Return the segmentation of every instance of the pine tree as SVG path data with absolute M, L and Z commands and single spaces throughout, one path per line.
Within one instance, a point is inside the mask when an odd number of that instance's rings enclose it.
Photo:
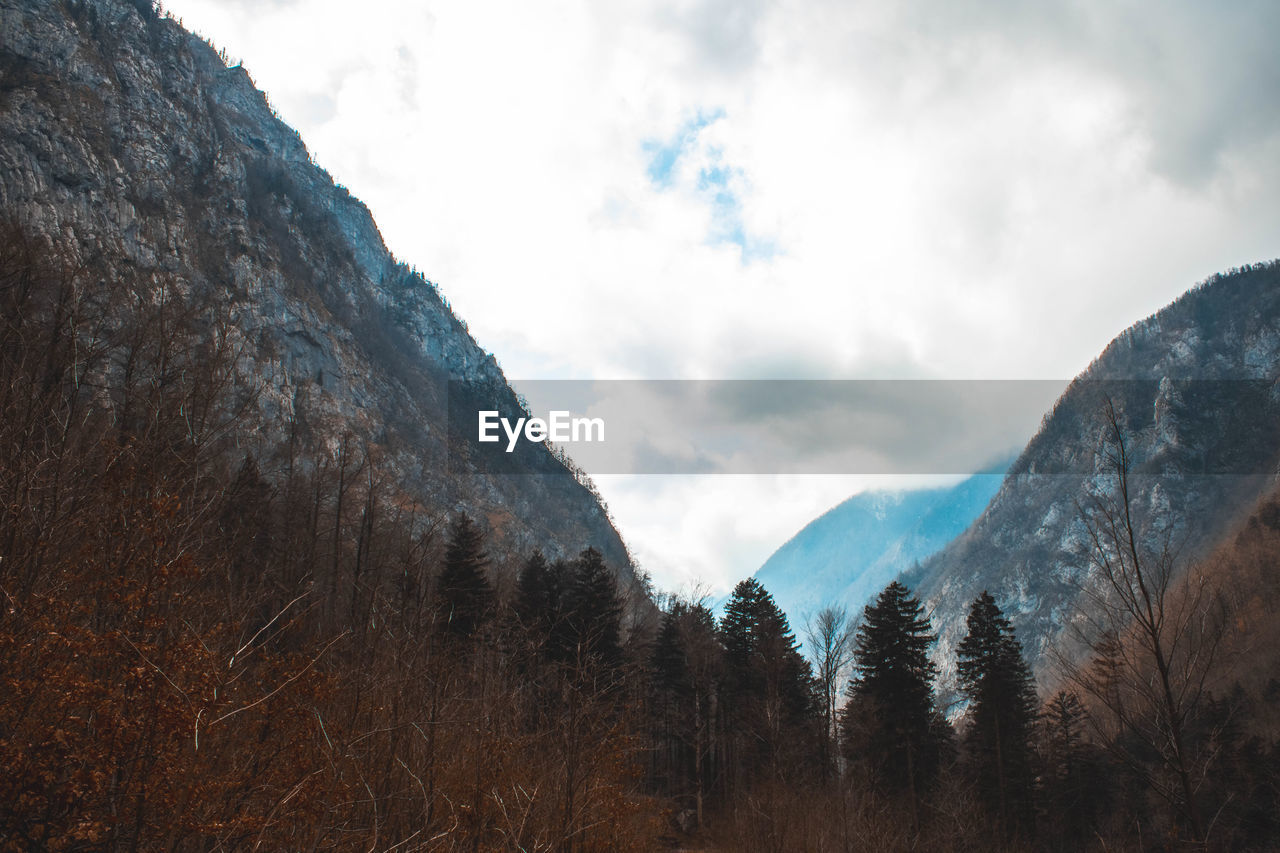
M 797 657 L 793 664 L 807 669 L 807 665 L 799 655 L 797 644 L 786 617 L 767 590 L 752 577 L 738 583 L 726 605 L 720 627 L 730 677 L 736 680 L 735 689 L 748 692 L 760 692 L 764 687 L 771 667 L 761 665 L 782 663 L 791 652 Z M 800 692 L 793 690 L 793 698 L 800 700 Z M 805 695 L 797 704 L 801 706 L 809 699 Z
M 668 790 L 677 794 L 680 787 L 678 778 L 681 774 L 683 751 L 680 734 L 684 701 L 689 689 L 688 667 L 679 623 L 687 609 L 685 603 L 677 601 L 663 616 L 649 655 L 651 713 L 655 744 L 654 761 L 658 776 L 664 779 Z
M 777 769 L 802 767 L 808 751 L 805 739 L 812 733 L 817 706 L 810 666 L 800 653 L 786 617 L 770 595 L 754 578 L 748 578 L 735 586 L 719 628 L 725 651 L 724 699 L 730 742 L 738 754 L 731 760 L 739 782 L 765 768 Z
M 540 644 L 545 643 L 550 626 L 559 608 L 559 591 L 551 568 L 540 550 L 535 550 L 522 567 L 517 580 L 515 608 L 516 615 L 525 629 Z
M 969 701 L 969 724 L 964 740 L 968 766 L 976 781 L 978 796 L 1007 831 L 1028 828 L 1033 814 L 1031 796 L 1034 778 L 1031 763 L 1031 734 L 1035 717 L 1036 699 L 1033 682 L 1011 623 L 1003 615 L 992 596 L 984 591 L 972 603 L 967 622 L 968 633 L 958 648 L 959 689 Z
M 655 742 L 655 769 L 671 795 L 687 800 L 694 810 L 698 826 L 702 823 L 704 799 L 714 771 L 711 765 L 716 683 L 721 661 L 722 651 L 713 615 L 701 602 L 676 601 L 664 615 L 650 655 L 650 665 L 653 681 L 652 702 Z
M 437 584 L 437 600 L 440 625 L 450 634 L 457 637 L 471 637 L 492 613 L 494 603 L 494 594 L 487 577 L 488 559 L 484 552 L 483 535 L 466 514 L 461 514 L 452 524 L 445 557 L 445 563 Z
M 513 606 L 519 643 L 525 656 L 524 665 L 531 666 L 536 661 L 563 662 L 561 636 L 565 631 L 562 603 L 565 571 L 563 561 L 550 565 L 540 550 L 535 550 L 524 563 L 518 575 Z
M 622 662 L 621 631 L 622 604 L 614 577 L 605 564 L 599 551 L 589 547 L 582 552 L 573 566 L 566 604 L 569 626 L 579 662 L 590 661 L 605 668 L 616 667 Z
M 688 611 L 687 605 L 683 602 L 676 602 L 663 616 L 650 656 L 650 668 L 653 674 L 654 684 L 658 690 L 678 696 L 684 695 L 688 688 L 688 666 L 683 642 L 680 622 Z
M 1069 690 L 1061 690 L 1047 703 L 1039 719 L 1040 824 L 1037 828 L 1043 837 L 1078 842 L 1093 832 L 1099 813 L 1112 796 L 1106 783 L 1110 775 L 1103 768 L 1103 755 L 1085 740 L 1086 710 L 1076 694 Z
M 907 794 L 918 827 L 918 800 L 936 777 L 942 744 L 933 701 L 933 684 L 937 669 L 928 656 L 928 649 L 936 639 L 920 603 L 905 586 L 894 581 L 866 609 L 855 638 L 854 659 L 855 677 L 851 680 L 842 722 L 847 757 L 854 763 L 865 761 L 872 779 L 887 791 Z

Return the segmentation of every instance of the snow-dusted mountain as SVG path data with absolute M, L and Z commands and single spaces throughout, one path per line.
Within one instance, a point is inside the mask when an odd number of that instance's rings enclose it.
M 976 474 L 951 487 L 903 491 L 873 491 L 856 494 L 808 524 L 779 548 L 754 575 L 774 596 L 796 630 L 802 634 L 807 616 L 828 604 L 845 605 L 853 616 L 859 615 L 863 606 L 898 574 L 938 551 L 963 531 L 977 518 L 1001 485 L 1003 465 L 989 473 Z

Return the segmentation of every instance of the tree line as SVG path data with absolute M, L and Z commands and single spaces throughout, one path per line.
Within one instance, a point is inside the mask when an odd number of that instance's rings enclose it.
M 624 666 L 624 620 L 635 618 L 596 551 L 545 566 L 547 606 L 516 606 L 517 568 L 487 556 L 479 527 L 461 515 L 446 516 L 404 492 L 375 444 L 309 420 L 301 386 L 281 441 L 262 442 L 254 414 L 263 388 L 236 366 L 250 359 L 223 292 L 66 254 L 18 226 L 0 230 L 0 763 L 0 850 L 234 849 L 645 850 L 661 824 L 662 803 L 637 787 L 642 745 L 634 733 L 635 688 Z
M 943 702 L 929 613 L 907 587 L 893 582 L 855 619 L 833 607 L 807 621 L 803 646 L 769 593 L 754 579 L 738 583 L 718 619 L 704 600 L 669 596 L 659 607 L 629 599 L 598 552 L 559 543 L 574 558 L 494 555 L 478 520 L 423 505 L 402 490 L 376 444 L 308 422 L 301 397 L 280 442 L 254 443 L 258 387 L 238 369 L 246 353 L 220 293 L 74 259 L 15 225 L 0 231 L 0 768 L 0 850 L 650 850 L 697 844 L 728 850 L 1266 849 L 1278 840 L 1276 742 L 1255 733 L 1258 704 L 1240 693 L 1210 690 L 1225 613 L 1207 580 L 1175 584 L 1173 558 L 1137 546 L 1127 496 L 1128 456 L 1118 427 L 1112 437 L 1115 488 L 1084 509 L 1099 581 L 1085 659 L 1049 697 L 1038 696 L 1012 624 L 990 594 L 975 598 L 956 657 L 954 701 Z

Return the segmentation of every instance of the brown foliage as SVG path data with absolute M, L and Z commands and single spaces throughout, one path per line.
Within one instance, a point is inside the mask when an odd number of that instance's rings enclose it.
M 77 264 L 10 225 L 0 232 L 0 763 L 0 850 L 169 849 L 648 850 L 660 807 L 638 794 L 637 746 L 622 696 L 564 672 L 529 673 L 518 636 L 493 625 L 473 644 L 453 645 L 432 628 L 431 591 L 438 555 L 437 518 L 396 490 L 378 448 L 302 429 L 269 460 L 243 456 L 235 440 L 250 429 L 254 379 L 241 374 L 224 306 L 175 282 L 122 275 L 109 267 Z

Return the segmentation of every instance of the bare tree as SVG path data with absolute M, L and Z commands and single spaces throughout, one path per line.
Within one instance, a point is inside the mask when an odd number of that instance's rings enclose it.
M 844 606 L 827 606 L 809 617 L 804 628 L 806 649 L 812 662 L 824 700 L 823 711 L 824 730 L 822 739 L 824 772 L 829 772 L 839 751 L 834 748 L 838 732 L 837 717 L 837 702 L 842 693 L 842 681 L 852 661 L 855 629 Z
M 1175 817 L 1196 845 L 1206 844 L 1211 827 L 1206 825 L 1200 792 L 1210 768 L 1213 753 L 1189 736 L 1208 698 L 1207 689 L 1225 627 L 1225 605 L 1206 575 L 1196 570 L 1182 574 L 1178 553 L 1167 537 L 1154 547 L 1143 535 L 1137 496 L 1133 493 L 1133 453 L 1114 404 L 1108 399 L 1105 410 L 1107 437 L 1106 461 L 1114 480 L 1111 492 L 1094 496 L 1080 509 L 1087 533 L 1093 586 L 1086 588 L 1093 660 L 1086 666 L 1073 668 L 1071 678 L 1096 706 L 1091 718 L 1119 760 L 1141 777 L 1152 791 L 1169 804 Z M 1158 756 L 1153 765 L 1146 756 Z

